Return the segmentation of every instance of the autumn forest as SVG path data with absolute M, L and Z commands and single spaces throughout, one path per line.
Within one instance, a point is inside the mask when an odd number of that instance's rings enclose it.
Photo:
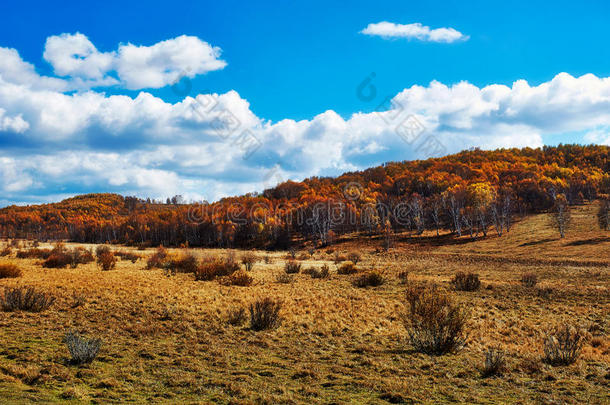
M 225 199 L 212 203 L 183 203 L 178 195 L 165 203 L 113 194 L 91 194 L 74 197 L 58 203 L 29 206 L 11 206 L 0 210 L 0 233 L 3 237 L 45 240 L 65 240 L 90 243 L 113 243 L 149 246 L 175 246 L 284 249 L 299 245 L 325 246 L 348 234 L 375 236 L 386 250 L 392 243 L 392 235 L 405 232 L 417 236 L 428 230 L 438 234 L 450 232 L 456 237 L 483 237 L 492 232 L 500 236 L 509 231 L 514 217 L 543 212 L 553 213 L 557 221 L 558 232 L 564 235 L 570 206 L 601 199 L 597 222 L 602 229 L 609 229 L 610 163 L 608 146 L 561 145 L 557 147 L 510 149 L 487 151 L 475 149 L 444 157 L 415 161 L 393 162 L 358 172 L 347 173 L 335 178 L 312 177 L 301 182 L 287 181 L 263 192 Z

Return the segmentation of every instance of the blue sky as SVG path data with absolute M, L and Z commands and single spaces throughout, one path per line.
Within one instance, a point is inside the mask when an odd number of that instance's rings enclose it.
M 160 198 L 179 193 L 193 199 L 210 199 L 262 189 L 278 180 L 299 179 L 313 175 L 333 175 L 393 160 L 420 158 L 454 152 L 469 147 L 537 146 L 562 142 L 609 143 L 608 99 L 610 4 L 602 1 L 577 2 L 389 1 L 336 3 L 312 1 L 252 2 L 107 1 L 93 6 L 80 2 L 48 2 L 20 1 L 1 4 L 0 49 L 5 51 L 0 71 L 0 204 L 51 201 L 78 193 L 108 191 Z M 443 146 L 434 150 L 421 147 L 396 130 L 398 124 L 375 112 L 386 97 L 394 100 L 385 109 L 403 112 L 411 127 L 422 128 L 424 136 L 418 141 L 435 139 Z M 239 121 L 238 133 L 217 137 L 213 131 L 218 112 L 227 111 Z M 217 111 L 192 114 L 187 106 L 198 94 L 216 97 Z M 375 98 L 358 97 L 357 87 L 374 72 Z M 188 69 L 190 92 L 175 91 L 170 79 L 184 74 Z M 77 67 L 70 58 L 77 45 L 95 56 Z M 457 39 L 434 38 L 439 29 L 456 31 Z M 256 150 L 239 150 L 249 135 Z M 381 23 L 391 24 L 391 35 L 381 33 Z M 143 52 L 153 55 L 142 63 Z M 122 58 L 123 52 L 139 52 Z

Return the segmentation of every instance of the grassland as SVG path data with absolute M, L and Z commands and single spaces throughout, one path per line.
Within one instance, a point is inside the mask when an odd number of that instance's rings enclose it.
M 195 281 L 192 274 L 169 275 L 160 269 L 145 270 L 145 259 L 135 262 L 119 261 L 115 270 L 101 272 L 94 263 L 63 269 L 44 269 L 38 259 L 16 259 L 14 253 L 0 262 L 13 262 L 23 269 L 22 277 L 0 279 L 0 287 L 34 286 L 58 298 L 50 309 L 41 313 L 0 312 L 0 398 L 2 403 L 46 402 L 99 403 L 126 402 L 177 403 L 574 403 L 607 403 L 610 384 L 610 235 L 596 230 L 593 205 L 576 207 L 573 226 L 565 239 L 560 239 L 543 214 L 521 219 L 506 236 L 475 240 L 400 235 L 390 252 L 376 252 L 379 240 L 344 240 L 332 248 L 343 255 L 356 250 L 363 256 L 358 268 L 381 270 L 387 282 L 376 288 L 356 288 L 352 283 L 356 275 L 337 275 L 333 255 L 325 249 L 312 253 L 298 252 L 304 268 L 330 265 L 331 277 L 317 280 L 301 272 L 289 283 L 278 283 L 288 252 L 255 252 L 260 259 L 250 273 L 255 283 L 247 287 L 221 285 L 216 281 Z M 405 284 L 397 275 L 408 270 L 410 283 L 434 282 L 450 288 L 449 281 L 458 270 L 478 273 L 483 286 L 476 292 L 451 292 L 470 312 L 467 346 L 453 354 L 432 357 L 412 351 L 403 321 Z M 544 338 L 553 327 L 567 323 L 583 329 L 586 337 L 580 358 L 571 366 L 553 367 L 541 361 Z M 229 310 L 246 306 L 261 296 L 281 299 L 283 323 L 276 329 L 258 332 L 226 322 Z M 88 366 L 71 366 L 62 339 L 68 330 L 76 330 L 104 340 L 99 357 Z M 506 352 L 508 370 L 501 376 L 485 378 L 480 375 L 486 349 L 497 344 Z M 534 272 L 546 294 L 520 284 L 522 273 Z M 224 256 L 225 250 L 190 249 L 197 257 Z M 146 256 L 153 254 L 154 249 L 133 252 Z

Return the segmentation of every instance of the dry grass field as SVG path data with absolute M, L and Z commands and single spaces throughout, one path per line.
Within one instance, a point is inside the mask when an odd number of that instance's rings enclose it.
M 376 253 L 379 241 L 342 241 L 332 248 L 344 256 L 356 250 L 363 258 L 356 266 L 363 272 L 372 268 L 381 271 L 386 282 L 377 287 L 357 288 L 352 283 L 360 274 L 338 275 L 333 251 L 297 252 L 303 268 L 330 266 L 329 278 L 313 278 L 301 271 L 285 283 L 279 282 L 288 252 L 255 252 L 258 259 L 250 273 L 255 282 L 247 287 L 223 285 L 217 281 L 196 281 L 191 273 L 170 274 L 161 269 L 146 269 L 146 257 L 135 262 L 119 260 L 114 270 L 102 271 L 93 263 L 60 269 L 42 268 L 40 259 L 16 259 L 15 248 L 10 256 L 0 257 L 0 263 L 14 263 L 24 271 L 21 277 L 0 279 L 0 288 L 31 285 L 56 297 L 52 306 L 44 312 L 0 312 L 0 398 L 2 403 L 53 402 L 88 403 L 136 402 L 163 403 L 327 403 L 593 403 L 607 403 L 610 389 L 610 235 L 596 230 L 593 206 L 575 207 L 574 224 L 562 241 L 542 214 L 519 220 L 508 235 L 478 240 L 399 236 L 390 252 Z M 405 291 L 408 285 L 417 285 L 433 282 L 444 288 L 469 311 L 466 346 L 454 353 L 434 357 L 413 351 L 403 319 L 407 310 Z M 553 328 L 567 323 L 583 330 L 585 341 L 578 361 L 568 366 L 552 366 L 542 361 L 544 339 Z M 248 324 L 234 325 L 228 322 L 229 313 L 266 296 L 282 300 L 280 327 L 256 332 Z M 103 340 L 99 356 L 90 365 L 71 365 L 63 337 L 71 329 Z M 481 373 L 487 348 L 497 346 L 506 353 L 506 369 L 501 375 L 485 377 Z M 457 271 L 478 273 L 482 287 L 474 292 L 453 291 L 449 282 Z M 224 256 L 227 251 L 190 249 L 197 257 Z M 533 288 L 520 283 L 523 273 L 535 273 L 539 283 Z M 156 250 L 132 251 L 148 257 Z M 408 272 L 407 284 L 398 274 Z M 131 248 L 112 246 L 113 251 Z

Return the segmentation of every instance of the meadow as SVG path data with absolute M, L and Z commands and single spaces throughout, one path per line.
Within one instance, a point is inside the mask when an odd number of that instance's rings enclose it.
M 17 258 L 17 252 L 32 249 L 34 241 L 3 241 L 1 250 L 9 246 L 0 263 L 16 265 L 23 273 L 18 277 L 0 278 L 0 288 L 31 286 L 56 299 L 42 312 L 0 311 L 0 395 L 3 403 L 111 403 L 116 402 L 273 404 L 328 403 L 608 403 L 610 380 L 610 236 L 596 227 L 594 204 L 575 206 L 573 224 L 562 240 L 543 213 L 519 219 L 507 235 L 476 240 L 426 232 L 423 236 L 397 235 L 389 251 L 380 250 L 380 240 L 344 237 L 330 247 L 292 251 L 245 251 L 217 249 L 166 249 L 170 257 L 196 256 L 197 261 L 234 256 L 242 270 L 241 258 L 249 254 L 255 259 L 249 271 L 243 270 L 252 279 L 247 286 L 231 285 L 222 279 L 198 280 L 190 273 L 146 265 L 158 250 L 110 245 L 110 250 L 140 256 L 117 261 L 114 268 L 105 272 L 94 262 L 61 268 L 43 268 L 40 258 Z M 407 290 L 413 287 L 435 284 L 467 313 L 464 346 L 440 356 L 416 351 L 409 338 Z M 557 327 L 571 324 L 583 337 L 577 360 L 570 365 L 553 365 L 544 360 L 544 343 Z M 63 339 L 70 330 L 102 341 L 98 356 L 88 364 L 74 365 Z M 280 303 L 280 323 L 271 329 L 255 330 L 250 323 L 249 305 L 268 297 Z M 481 285 L 473 291 L 459 291 L 451 281 L 458 272 L 477 274 Z M 484 365 L 490 347 L 504 354 L 502 367 L 490 374 Z M 377 285 L 362 287 L 358 282 L 363 274 L 378 274 Z M 339 274 L 350 258 L 356 261 L 354 274 Z M 300 264 L 299 272 L 286 274 L 286 262 Z M 65 243 L 66 248 L 82 247 L 95 252 L 95 245 Z M 53 249 L 54 243 L 40 243 L 38 249 Z M 315 276 L 325 265 L 329 270 L 328 276 Z M 523 278 L 535 276 L 533 284 Z

